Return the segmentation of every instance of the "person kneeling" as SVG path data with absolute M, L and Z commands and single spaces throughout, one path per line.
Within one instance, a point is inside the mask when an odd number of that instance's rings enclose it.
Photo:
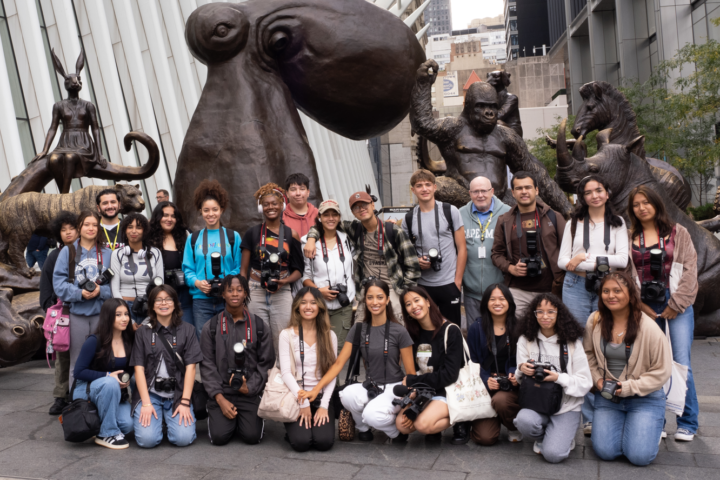
M 413 348 L 415 359 L 415 367 L 420 371 L 419 375 L 408 374 L 403 380 L 403 385 L 411 389 L 421 389 L 434 394 L 419 414 L 411 405 L 400 412 L 396 419 L 396 426 L 403 435 L 417 431 L 439 441 L 442 432 L 450 426 L 450 417 L 447 401 L 445 387 L 456 382 L 460 371 L 464 364 L 464 350 L 461 330 L 443 318 L 438 307 L 424 288 L 412 285 L 403 294 L 403 316 L 405 325 L 414 343 Z M 410 407 L 413 415 L 405 414 Z
M 133 347 L 134 330 L 128 327 L 131 320 L 127 303 L 120 299 L 108 299 L 101 308 L 97 331 L 85 340 L 75 365 L 74 377 L 76 385 L 73 391 L 73 398 L 89 399 L 96 405 L 101 421 L 100 431 L 95 438 L 96 444 L 112 449 L 126 449 L 130 444 L 123 438 L 134 430 L 127 388 L 132 373 L 128 363 Z
M 320 290 L 314 287 L 303 287 L 296 296 L 291 307 L 290 327 L 282 331 L 279 338 L 279 357 L 283 381 L 296 396 L 300 389 L 296 376 L 292 372 L 294 363 L 295 371 L 300 374 L 300 382 L 303 389 L 314 387 L 331 368 L 337 357 L 337 337 L 330 324 L 329 313 Z M 294 450 L 301 452 L 307 451 L 312 447 L 321 451 L 329 450 L 334 444 L 335 420 L 334 411 L 331 405 L 331 399 L 336 381 L 334 377 L 313 402 L 306 400 L 302 402 L 298 421 L 285 424 L 287 439 Z
M 599 390 L 595 395 L 595 410 L 592 434 L 592 442 L 595 453 L 603 460 L 613 460 L 624 454 L 633 465 L 646 466 L 657 457 L 665 417 L 666 396 L 663 387 L 672 374 L 672 351 L 662 331 L 654 320 L 643 312 L 639 293 L 635 282 L 625 272 L 613 272 L 601 281 L 599 310 L 591 315 L 587 322 L 583 341 L 594 383 Z
M 194 326 L 183 321 L 178 296 L 174 289 L 166 284 L 154 288 L 148 297 L 149 313 L 149 324 L 137 328 L 130 364 L 135 367 L 136 383 L 132 398 L 135 437 L 139 447 L 150 448 L 157 446 L 163 439 L 163 419 L 166 425 L 169 442 L 177 446 L 188 446 L 196 439 L 195 420 L 191 399 L 195 378 L 196 364 L 203 359 Z
M 201 347 L 203 360 L 200 366 L 203 384 L 209 396 L 207 405 L 209 437 L 213 445 L 226 445 L 237 431 L 246 444 L 258 444 L 262 437 L 264 422 L 258 415 L 260 397 L 268 379 L 268 372 L 275 360 L 275 353 L 269 328 L 263 319 L 249 313 L 246 306 L 249 301 L 249 288 L 247 279 L 240 275 L 229 275 L 224 277 L 221 287 L 226 309 L 210 319 L 203 327 L 201 335 Z
M 566 459 L 575 446 L 574 436 L 580 424 L 582 404 L 592 385 L 591 373 L 581 340 L 582 328 L 559 298 L 551 293 L 538 295 L 530 304 L 522 323 L 517 348 L 518 380 L 521 384 L 520 395 L 520 410 L 513 423 L 520 432 L 535 441 L 533 450 L 551 463 L 558 463 Z M 549 382 L 553 382 L 552 387 L 545 387 Z

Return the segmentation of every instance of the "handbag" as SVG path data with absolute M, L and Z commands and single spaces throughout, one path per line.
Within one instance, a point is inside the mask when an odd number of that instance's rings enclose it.
M 666 409 L 674 413 L 679 416 L 683 414 L 687 389 L 687 385 L 688 367 L 673 361 L 672 368 L 672 374 L 664 386 L 664 391 L 666 398 Z M 672 343 L 669 329 L 668 320 L 665 320 L 665 334 L 672 352 Z
M 519 408 L 533 410 L 539 414 L 549 416 L 553 415 L 559 411 L 562 405 L 564 390 L 562 386 L 555 382 L 550 382 L 538 381 L 532 376 L 525 376 L 520 386 L 519 401 Z M 564 373 L 567 369 L 568 350 L 566 344 L 561 344 L 560 348 L 562 352 L 560 356 L 561 371 Z M 538 340 L 538 358 L 540 358 L 540 345 Z
M 283 380 L 279 360 L 269 372 L 267 383 L 258 408 L 258 416 L 267 420 L 272 420 L 285 423 L 293 423 L 297 421 L 300 415 L 300 407 L 296 397 L 290 390 Z M 293 375 L 297 380 L 297 374 L 295 365 L 294 354 L 291 346 L 289 346 L 291 355 L 291 370 Z
M 64 437 L 65 441 L 77 443 L 85 441 L 95 436 L 100 432 L 101 422 L 97 407 L 90 401 L 90 381 L 86 386 L 87 399 L 75 399 L 63 409 L 59 419 L 63 429 Z M 74 392 L 77 381 L 75 379 L 71 391 Z
M 498 415 L 491 405 L 491 398 L 480 376 L 480 364 L 472 362 L 468 346 L 461 334 L 464 352 L 465 364 L 460 370 L 457 381 L 445 388 L 451 425 L 461 422 L 494 417 Z M 447 353 L 447 341 L 449 329 L 457 325 L 451 324 L 445 329 L 444 344 Z
M 358 383 L 360 348 L 362 325 L 358 323 L 352 345 L 351 364 L 347 371 L 345 381 L 342 386 L 336 386 L 331 400 L 338 423 L 338 436 L 341 441 L 354 441 L 356 425 L 352 413 L 343 407 L 339 393 L 348 386 L 353 384 Z

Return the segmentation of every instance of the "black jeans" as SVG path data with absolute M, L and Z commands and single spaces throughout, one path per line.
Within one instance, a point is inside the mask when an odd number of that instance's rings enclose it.
M 443 286 L 433 286 L 419 285 L 427 291 L 429 295 L 437 305 L 442 315 L 449 321 L 459 326 L 461 323 L 461 293 L 454 282 Z
M 215 445 L 226 445 L 232 438 L 236 430 L 243 441 L 248 444 L 258 444 L 263 435 L 264 421 L 257 415 L 260 397 L 248 397 L 240 395 L 226 395 L 225 398 L 237 408 L 237 415 L 233 420 L 224 416 L 220 407 L 214 399 L 209 399 L 207 404 L 208 414 L 208 430 L 211 443 Z
M 305 425 L 301 426 L 299 424 L 300 419 L 294 423 L 284 423 L 291 447 L 296 451 L 301 452 L 307 451 L 312 447 L 320 451 L 325 451 L 331 449 L 334 443 L 335 427 L 335 422 L 334 411 L 331 400 L 328 410 L 329 421 L 321 426 L 314 426 L 314 418 L 317 408 L 311 406 L 311 410 L 313 421 L 311 421 L 311 428 L 306 428 Z

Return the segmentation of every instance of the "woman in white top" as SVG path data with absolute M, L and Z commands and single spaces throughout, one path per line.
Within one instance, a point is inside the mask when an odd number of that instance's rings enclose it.
M 289 327 L 281 332 L 279 338 L 279 357 L 283 381 L 296 397 L 300 390 L 312 390 L 335 363 L 337 356 L 337 338 L 330 326 L 327 306 L 320 291 L 313 287 L 303 287 L 293 300 Z M 295 451 L 304 452 L 312 447 L 321 451 L 329 450 L 334 444 L 335 420 L 331 399 L 335 384 L 334 377 L 312 403 L 306 399 L 300 401 L 300 416 L 297 422 L 285 423 L 288 441 Z M 294 364 L 296 375 L 292 374 Z
M 551 463 L 558 463 L 567 458 L 575 446 L 574 437 L 580 422 L 580 412 L 584 397 L 592 387 L 592 376 L 581 338 L 583 330 L 560 299 L 553 294 L 545 293 L 536 297 L 531 303 L 520 326 L 516 357 L 517 364 L 516 379 L 521 384 L 519 404 L 521 408 L 513 423 L 523 435 L 535 441 L 533 449 Z M 562 387 L 562 400 L 559 410 L 552 414 L 537 412 L 542 402 L 536 401 L 535 387 L 526 392 L 523 383 L 535 381 L 531 378 L 536 372 L 536 362 L 550 363 L 553 367 L 545 369 L 547 374 L 542 382 L 553 382 Z
M 334 200 L 326 200 L 320 204 L 315 226 L 320 234 L 320 241 L 316 242 L 316 254 L 313 259 L 305 258 L 305 266 L 302 281 L 305 287 L 315 287 L 319 289 L 327 305 L 331 326 L 338 339 L 338 345 L 344 345 L 347 334 L 351 327 L 352 315 L 352 301 L 355 296 L 355 284 L 353 280 L 353 249 L 345 233 L 336 229 L 341 224 L 341 216 L 339 204 Z M 303 248 L 307 242 L 307 234 L 301 238 Z
M 113 297 L 124 299 L 128 305 L 135 329 L 147 317 L 148 305 L 147 307 L 148 285 L 162 284 L 164 276 L 164 263 L 160 250 L 149 245 L 147 240 L 150 232 L 149 222 L 146 217 L 138 213 L 132 213 L 125 216 L 120 225 L 121 234 L 127 241 L 126 245 L 113 251 L 111 258 L 111 269 L 114 273 L 111 285 Z

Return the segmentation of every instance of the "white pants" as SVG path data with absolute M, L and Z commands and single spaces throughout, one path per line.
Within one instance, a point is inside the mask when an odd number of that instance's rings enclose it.
M 393 393 L 393 387 L 402 383 L 400 382 L 385 385 L 385 391 L 372 400 L 368 400 L 367 391 L 360 382 L 349 386 L 340 391 L 340 398 L 343 405 L 352 414 L 359 431 L 364 432 L 368 431 L 370 427 L 383 432 L 390 438 L 396 438 L 399 434 L 394 421 L 401 407 L 392 405 L 392 400 L 398 398 Z

